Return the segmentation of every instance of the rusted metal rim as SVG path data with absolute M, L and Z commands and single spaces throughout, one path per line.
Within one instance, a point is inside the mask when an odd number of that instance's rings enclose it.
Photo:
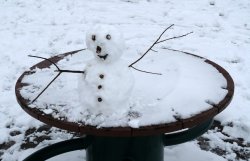
M 30 71 L 35 68 L 46 68 L 53 64 L 47 61 L 43 61 L 31 67 L 29 71 L 25 71 L 19 78 L 16 83 L 15 90 L 17 100 L 19 104 L 28 114 L 37 119 L 47 124 L 63 129 L 84 134 L 100 136 L 122 136 L 120 137 L 129 136 L 139 136 L 154 135 L 171 132 L 184 129 L 185 128 L 189 128 L 194 127 L 207 120 L 211 119 L 227 107 L 231 101 L 233 97 L 234 91 L 234 84 L 233 80 L 227 71 L 217 64 L 209 60 L 199 56 L 189 53 L 181 51 L 177 51 L 199 58 L 204 59 L 206 63 L 210 64 L 215 68 L 223 75 L 227 82 L 227 86 L 222 88 L 228 91 L 225 97 L 217 104 L 211 104 L 211 108 L 196 115 L 186 119 L 179 119 L 174 122 L 163 124 L 157 125 L 145 126 L 138 128 L 125 127 L 105 128 L 96 128 L 95 126 L 91 126 L 73 122 L 69 122 L 67 121 L 54 118 L 50 115 L 46 114 L 39 110 L 35 108 L 30 108 L 28 104 L 29 100 L 24 99 L 20 93 L 20 89 L 25 86 L 27 86 L 27 84 L 22 83 L 22 80 L 25 75 L 33 74 Z M 55 63 L 56 63 L 68 55 L 72 55 L 84 49 L 79 50 L 60 54 L 49 59 Z

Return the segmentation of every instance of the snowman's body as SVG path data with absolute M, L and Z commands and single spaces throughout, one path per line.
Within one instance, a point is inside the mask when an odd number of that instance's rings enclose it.
M 85 74 L 81 75 L 78 84 L 80 92 L 80 101 L 84 109 L 95 115 L 101 114 L 109 116 L 112 114 L 125 114 L 129 109 L 129 98 L 133 87 L 134 81 L 133 76 L 128 66 L 120 57 L 122 54 L 124 45 L 122 35 L 115 29 L 109 26 L 96 26 L 87 33 L 86 40 L 88 49 L 92 51 L 95 57 L 95 58 L 87 64 L 85 70 Z

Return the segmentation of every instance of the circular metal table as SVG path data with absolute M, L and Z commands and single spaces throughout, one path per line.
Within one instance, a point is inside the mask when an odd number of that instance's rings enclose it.
M 30 107 L 30 100 L 25 99 L 21 94 L 20 90 L 28 84 L 22 82 L 23 78 L 33 74 L 32 69 L 39 68 L 41 69 L 50 67 L 53 64 L 48 61 L 43 61 L 31 67 L 29 71 L 25 71 L 19 78 L 16 83 L 15 91 L 17 100 L 19 104 L 28 114 L 46 124 L 70 131 L 86 135 L 85 137 L 60 142 L 44 148 L 34 153 L 25 159 L 26 161 L 39 160 L 45 160 L 54 156 L 70 151 L 82 149 L 86 149 L 87 155 L 87 161 L 163 161 L 163 154 L 164 146 L 174 145 L 186 142 L 195 138 L 201 135 L 207 131 L 211 125 L 214 117 L 228 106 L 232 99 L 234 91 L 234 83 L 231 77 L 227 71 L 217 64 L 207 59 L 205 59 L 205 63 L 208 63 L 221 73 L 226 80 L 227 84 L 225 88 L 227 92 L 226 96 L 216 104 L 212 104 L 213 107 L 198 114 L 185 119 L 178 118 L 175 122 L 148 126 L 143 126 L 139 128 L 125 127 L 99 128 L 93 126 L 81 124 L 59 119 L 61 118 L 54 118 L 51 114 L 47 114 L 37 108 Z M 57 63 L 65 57 L 69 55 L 72 55 L 82 50 L 80 50 L 64 53 L 53 57 L 48 60 Z M 204 58 L 197 56 L 193 54 L 180 51 L 184 54 L 187 54 L 199 58 L 204 59 Z

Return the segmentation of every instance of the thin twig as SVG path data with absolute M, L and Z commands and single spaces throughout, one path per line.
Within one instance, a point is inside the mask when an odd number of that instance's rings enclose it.
M 154 52 L 158 52 L 158 51 L 151 49 L 150 50 Z
M 57 78 L 61 75 L 61 73 L 65 72 L 70 73 L 84 73 L 84 71 L 66 70 L 62 70 L 58 67 L 56 63 L 55 63 L 49 59 L 42 57 L 38 56 L 28 55 L 29 57 L 33 57 L 43 59 L 50 62 L 51 63 L 57 68 L 56 72 L 59 72 L 50 82 L 37 96 L 32 102 L 32 103 L 36 101 L 43 93 Z
M 156 44 L 169 40 L 179 38 L 184 37 L 194 32 L 190 32 L 183 35 L 177 36 L 176 36 L 169 38 L 156 42 Z
M 191 54 L 187 52 L 181 50 L 175 49 L 164 47 L 162 49 L 170 50 L 171 51 L 175 51 L 185 53 Z
M 176 36 L 169 38 L 159 41 L 162 36 L 167 30 L 173 26 L 175 25 L 173 24 L 171 25 L 163 31 L 157 39 L 147 50 L 142 56 L 128 66 L 131 67 L 136 70 L 142 72 L 146 73 L 153 74 L 161 75 L 161 73 L 155 73 L 142 70 L 135 68 L 133 65 L 140 61 L 149 51 L 158 52 L 156 51 L 151 48 L 155 47 L 153 46 L 157 44 L 168 40 L 175 39 L 179 38 L 184 37 L 194 32 L 190 32 L 183 35 L 177 36 Z
M 69 73 L 86 73 L 84 71 L 72 70 L 63 70 L 59 69 L 61 70 L 55 70 L 55 72 L 59 72 L 64 73 L 62 72 Z
M 51 63 L 55 66 L 57 66 L 55 67 L 59 70 L 61 69 L 55 64 L 57 63 L 55 63 L 49 59 L 42 57 L 38 56 L 28 55 L 29 57 L 33 57 L 43 59 L 50 62 Z
M 147 50 L 142 56 L 135 61 L 128 66 L 131 67 L 143 58 L 153 47 L 160 39 L 165 32 L 173 26 L 175 25 L 173 24 L 171 25 L 163 31 L 157 39 Z
M 36 101 L 42 94 L 52 83 L 53 82 L 58 78 L 61 73 L 60 71 L 56 76 L 55 78 L 54 76 L 54 79 L 50 81 L 50 83 L 42 90 L 32 102 L 32 103 Z
M 130 67 L 138 71 L 151 74 L 162 75 L 161 73 L 156 73 L 142 70 L 139 69 L 134 67 L 135 66 L 132 66 Z
M 43 59 L 50 62 L 51 63 L 58 69 L 54 71 L 57 72 L 59 72 L 64 73 L 62 72 L 71 73 L 84 73 L 84 71 L 72 70 L 63 70 L 59 68 L 57 64 L 50 60 L 50 59 L 38 56 L 28 55 L 29 57 L 33 57 Z

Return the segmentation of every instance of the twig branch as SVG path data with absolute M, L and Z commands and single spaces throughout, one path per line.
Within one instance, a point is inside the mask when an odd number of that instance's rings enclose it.
M 173 24 L 171 25 L 163 31 L 153 44 L 152 44 L 142 56 L 128 66 L 129 67 L 130 67 L 138 71 L 146 73 L 153 74 L 161 75 L 161 73 L 155 73 L 142 70 L 135 68 L 133 65 L 140 61 L 149 51 L 158 52 L 152 49 L 154 46 L 155 45 L 162 42 L 173 39 L 175 39 L 179 38 L 184 37 L 194 32 L 190 32 L 183 35 L 177 36 L 176 36 L 169 38 L 159 41 L 163 34 L 169 29 L 173 26 L 175 25 Z
M 59 69 L 61 70 L 55 70 L 55 72 L 59 72 L 64 73 L 62 72 L 69 73 L 86 73 L 84 71 L 72 70 L 63 70 Z
M 154 52 L 158 52 L 158 51 L 151 49 L 150 50 Z
M 29 57 L 33 57 L 43 59 L 50 62 L 51 63 L 58 69 L 54 71 L 57 72 L 59 72 L 64 73 L 62 72 L 73 73 L 84 73 L 84 71 L 72 70 L 63 70 L 59 68 L 57 64 L 50 60 L 50 59 L 38 56 L 28 55 Z
M 59 70 L 61 69 L 55 64 L 57 63 L 55 63 L 49 59 L 42 57 L 38 56 L 28 55 L 30 57 L 38 58 L 43 59 L 50 62 L 51 63 Z
M 164 49 L 172 51 L 185 52 L 180 50 L 169 48 L 165 47 L 161 48 Z
M 190 32 L 183 35 L 177 36 L 176 36 L 169 38 L 156 42 L 156 44 L 169 40 L 179 38 L 184 37 L 188 35 L 193 33 L 194 32 Z
M 36 101 L 44 92 L 57 78 L 61 75 L 61 73 L 65 72 L 66 73 L 84 73 L 84 71 L 70 70 L 62 70 L 58 67 L 56 63 L 55 63 L 49 59 L 42 57 L 38 56 L 28 55 L 30 57 L 38 58 L 43 59 L 50 62 L 51 63 L 57 68 L 56 72 L 59 72 L 50 82 L 35 98 L 32 102 L 32 103 Z
M 181 50 L 175 49 L 165 47 L 161 48 L 164 49 L 172 51 L 180 52 L 188 54 L 192 54 L 193 53 L 189 53 Z
M 54 76 L 54 79 L 50 81 L 50 83 L 42 90 L 32 102 L 32 103 L 36 101 L 48 87 L 58 78 L 61 73 L 60 71 L 56 76 L 55 78 Z
M 130 67 L 138 71 L 151 74 L 162 75 L 161 73 L 148 72 L 148 71 L 141 70 L 137 68 L 136 68 L 133 66 Z
M 131 67 L 139 61 L 153 48 L 156 43 L 157 45 L 157 43 L 165 32 L 173 26 L 175 25 L 173 24 L 171 25 L 163 31 L 157 39 L 147 50 L 142 56 L 128 66 Z

